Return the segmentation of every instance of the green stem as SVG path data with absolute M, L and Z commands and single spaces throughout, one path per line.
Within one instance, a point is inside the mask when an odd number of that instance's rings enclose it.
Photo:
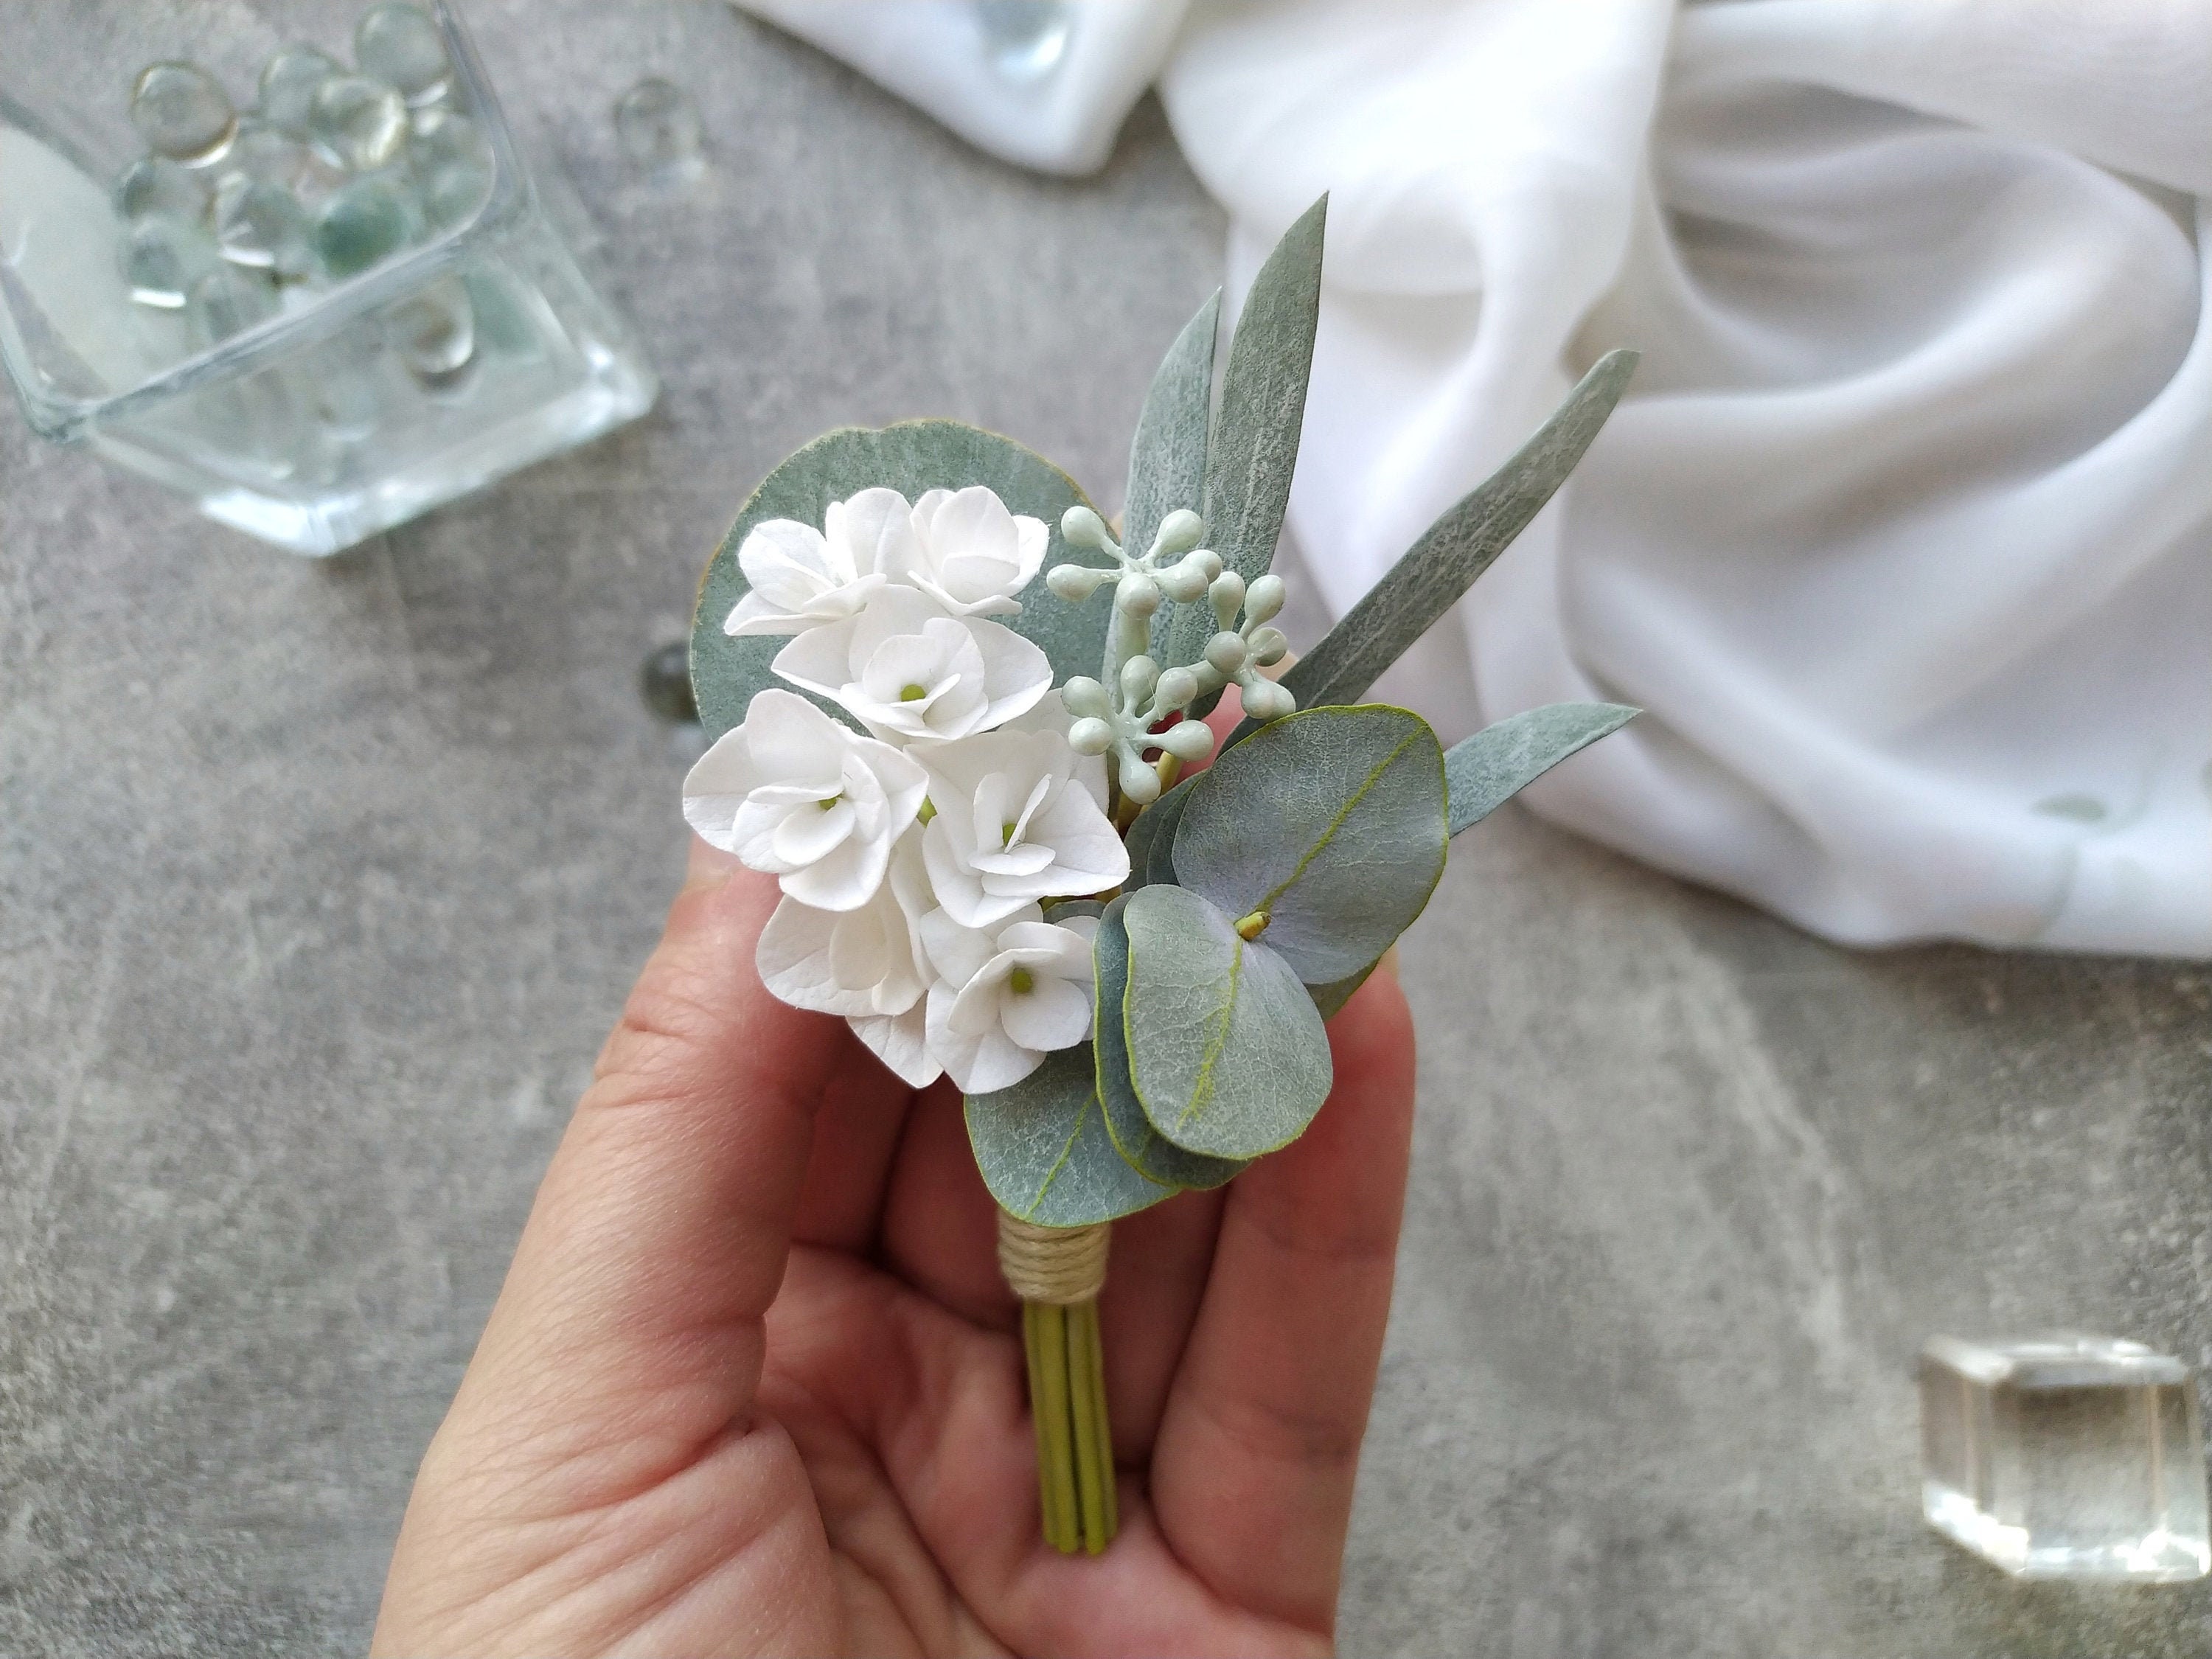
M 1083 1308 L 1088 1328 L 1089 1382 L 1097 1441 L 1100 1449 L 1101 1484 L 1104 1541 L 1110 1542 L 1118 1532 L 1118 1503 L 1115 1468 L 1105 1383 L 1097 1305 L 1094 1300 Z
M 1094 1556 L 1103 1551 L 1109 1537 L 1103 1492 L 1111 1462 L 1101 1447 L 1097 1406 L 1100 1388 L 1095 1301 L 1066 1309 L 1067 1360 L 1071 1388 L 1071 1419 L 1075 1451 L 1083 1547 Z
M 1041 1340 L 1039 1304 L 1023 1303 L 1023 1329 L 1030 1400 L 1036 1443 L 1040 1497 L 1040 1527 L 1048 1542 L 1058 1547 L 1054 1523 L 1052 1462 L 1048 1414 L 1040 1407 L 1044 1395 L 1044 1360 Z
M 1030 1304 L 1035 1320 L 1038 1385 L 1032 1395 L 1032 1413 L 1037 1420 L 1040 1447 L 1040 1491 L 1046 1539 L 1054 1549 L 1071 1554 L 1080 1547 L 1074 1445 L 1072 1434 L 1066 1309 L 1050 1304 Z

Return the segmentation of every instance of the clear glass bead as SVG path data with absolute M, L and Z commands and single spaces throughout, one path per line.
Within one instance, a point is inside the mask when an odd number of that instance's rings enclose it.
M 395 2 L 373 6 L 357 22 L 355 41 L 356 63 L 362 72 L 397 88 L 410 105 L 420 106 L 444 97 L 450 87 L 451 70 L 442 38 L 434 20 L 418 6 Z
M 229 144 L 236 126 L 236 112 L 221 84 L 204 70 L 189 63 L 165 62 L 149 65 L 138 76 L 131 100 L 131 118 L 143 139 L 155 155 L 191 165 L 201 165 L 218 159 Z
M 165 157 L 147 155 L 131 163 L 118 176 L 112 196 L 117 214 L 127 222 L 155 215 L 189 225 L 200 225 L 207 220 L 211 204 L 210 185 L 206 173 L 189 168 Z
M 314 246 L 325 269 L 334 278 L 346 277 L 365 270 L 407 246 L 415 238 L 420 220 L 412 203 L 386 179 L 368 179 L 349 185 L 325 204 L 314 224 Z
M 689 644 L 685 640 L 664 644 L 648 653 L 641 665 L 640 687 L 643 700 L 653 712 L 667 721 L 677 723 L 698 720 L 699 714 L 689 670 Z
M 339 75 L 323 81 L 310 98 L 309 136 L 339 164 L 356 173 L 373 173 L 398 161 L 408 140 L 409 126 L 405 105 L 399 93 L 384 82 L 358 75 Z
M 242 121 L 229 153 L 216 168 L 217 194 L 229 179 L 241 176 L 289 191 L 306 208 L 313 208 L 346 182 L 347 173 L 318 149 L 286 131 L 256 118 Z
M 480 349 L 520 362 L 542 362 L 546 355 L 546 339 L 538 315 L 539 304 L 528 291 L 503 272 L 487 267 L 469 271 L 463 279 L 474 313 L 476 338 Z
M 428 224 L 434 230 L 447 230 L 470 220 L 490 197 L 496 174 L 491 143 L 478 124 L 466 117 L 444 110 L 432 110 L 416 117 L 409 149 L 409 167 L 415 179 Z
M 2017 1577 L 2148 1582 L 2197 1580 L 2212 1568 L 2202 1430 L 2194 1377 L 2188 1365 L 2136 1342 L 2072 1334 L 1983 1344 L 1939 1335 L 1925 1343 L 1919 1364 L 1923 1461 L 1923 1509 L 1929 1523 L 1953 1540 Z
M 216 239 L 224 258 L 235 264 L 268 272 L 285 280 L 301 280 L 313 273 L 316 264 L 311 222 L 306 210 L 284 185 L 264 182 L 240 173 L 225 179 L 217 190 L 215 210 Z
M 703 125 L 696 106 L 681 88 L 660 77 L 647 77 L 634 84 L 617 99 L 613 115 L 621 144 L 633 164 L 658 182 L 679 183 L 697 178 L 704 170 Z
M 1022 83 L 1042 79 L 1057 69 L 1065 57 L 1073 28 L 1073 12 L 1066 0 L 975 0 L 975 14 L 988 61 L 1002 78 Z
M 266 61 L 259 78 L 258 113 L 264 122 L 299 136 L 309 132 L 313 96 L 324 82 L 344 72 L 340 64 L 315 47 L 296 44 L 283 47 Z
M 198 279 L 191 288 L 185 307 L 186 319 L 197 343 L 203 348 L 216 344 L 276 314 L 280 306 L 275 288 L 264 276 L 220 264 Z
M 421 380 L 435 384 L 447 381 L 469 364 L 476 349 L 474 312 L 465 285 L 457 279 L 445 277 L 385 310 L 380 318 L 386 342 L 410 372 Z
M 148 216 L 131 224 L 124 235 L 119 264 L 133 301 L 159 309 L 177 310 L 185 306 L 187 292 L 199 277 L 221 262 L 212 239 L 197 227 L 161 216 Z

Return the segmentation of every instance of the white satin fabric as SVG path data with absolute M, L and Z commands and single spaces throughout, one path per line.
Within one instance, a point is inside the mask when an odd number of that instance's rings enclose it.
M 1291 531 L 1328 608 L 1340 614 L 1433 516 L 1503 459 L 1604 349 L 1632 343 L 1645 354 L 1632 391 L 1575 479 L 1462 608 L 1462 653 L 1432 641 L 1407 695 L 1449 735 L 1539 702 L 1598 696 L 1650 711 L 1529 791 L 1536 811 L 1656 865 L 1745 896 L 1824 935 L 1863 945 L 1934 937 L 2073 950 L 2212 956 L 2212 385 L 2199 198 L 2212 198 L 2212 8 L 2197 0 L 1735 0 L 1676 10 L 1663 0 L 1196 0 L 1170 49 L 1157 28 L 1175 3 L 1079 4 L 1072 44 L 1119 39 L 1125 87 L 1154 71 L 1134 43 L 1160 40 L 1159 87 L 1191 165 L 1231 214 L 1231 291 L 1319 191 L 1332 191 L 1322 317 Z M 851 37 L 809 33 L 869 68 L 859 39 L 911 3 L 848 4 Z M 910 62 L 880 76 L 974 136 L 990 124 L 935 99 Z M 949 25 L 911 51 L 960 51 Z

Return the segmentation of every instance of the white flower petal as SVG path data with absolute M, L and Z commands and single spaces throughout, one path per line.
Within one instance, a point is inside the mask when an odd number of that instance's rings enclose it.
M 734 851 L 732 842 L 736 819 L 757 778 L 741 726 L 725 732 L 690 769 L 683 787 L 683 808 L 687 823 L 710 844 L 724 851 Z
M 780 877 L 785 893 L 803 902 L 831 911 L 854 911 L 878 895 L 890 858 L 890 845 L 884 839 L 850 837 L 826 854 Z M 801 808 L 802 812 L 818 809 Z
M 794 520 L 772 519 L 753 527 L 740 547 L 738 561 L 751 589 L 767 603 L 790 612 L 802 612 L 817 599 L 850 579 L 852 572 L 833 573 L 830 550 L 822 532 Z
M 896 1016 L 854 1016 L 848 1022 L 854 1033 L 902 1080 L 913 1088 L 923 1088 L 944 1073 L 942 1067 L 927 1050 L 926 1006 L 919 1002 L 905 1012 Z
M 933 893 L 951 924 L 967 928 L 980 928 L 1004 918 L 1029 901 L 1018 896 L 989 905 L 980 877 L 970 861 L 960 858 L 951 846 L 957 829 L 948 822 L 948 813 L 940 806 L 937 816 L 924 828 L 922 842 L 925 861 Z
M 857 614 L 841 622 L 811 627 L 801 632 L 778 653 L 771 665 L 773 672 L 802 688 L 836 700 L 848 673 L 852 644 L 864 617 Z
M 1057 865 L 1077 884 L 1066 890 L 1072 895 L 1103 891 L 1125 881 L 1131 869 L 1125 843 L 1089 793 L 1072 785 L 1063 787 L 1031 821 L 1028 834 L 1053 849 Z
M 908 503 L 898 491 L 879 487 L 863 490 L 842 502 L 831 505 L 825 515 L 825 532 L 836 556 L 844 560 L 856 574 L 878 574 L 902 580 L 921 560 L 921 551 L 915 537 Z
M 845 1015 L 863 1014 L 873 1012 L 865 988 L 840 985 L 831 967 L 831 946 L 842 919 L 838 915 L 813 908 L 787 896 L 781 900 L 763 929 L 756 952 L 756 965 L 764 986 L 781 1000 L 801 1008 Z
M 992 933 L 962 924 L 941 908 L 924 915 L 916 925 L 923 951 L 939 981 L 956 994 L 973 979 L 997 953 Z M 1042 915 L 1032 906 L 1024 906 L 1025 914 L 1016 913 L 1020 921 L 1036 920 Z
M 990 707 L 975 730 L 997 726 L 1031 709 L 1051 688 L 1052 671 L 1048 659 L 1036 644 L 1003 625 L 981 619 L 969 619 L 964 623 L 975 638 L 983 665 L 984 687 Z
M 1004 1028 L 1010 1039 L 1025 1048 L 1053 1052 L 1086 1040 L 1092 1031 L 1092 1000 L 1088 984 L 1079 984 L 1066 978 L 1039 978 L 1028 993 L 1009 993 L 1004 1000 L 1002 1015 Z
M 711 843 L 734 853 L 750 867 L 779 874 L 787 895 L 819 908 L 851 911 L 870 902 L 884 878 L 892 842 L 912 824 L 928 786 L 927 771 L 889 745 L 857 735 L 794 693 L 772 688 L 756 694 L 743 725 L 723 736 L 686 779 L 685 816 Z
M 830 855 L 854 836 L 858 828 L 853 807 L 841 799 L 804 804 L 782 809 L 771 836 L 775 855 L 786 870 L 799 871 Z
M 1042 1052 L 1021 1048 L 996 1027 L 979 1038 L 959 1037 L 945 1027 L 945 1020 L 955 994 L 941 983 L 930 991 L 926 1017 L 929 1053 L 964 1093 L 985 1093 L 1018 1083 L 1043 1060 Z

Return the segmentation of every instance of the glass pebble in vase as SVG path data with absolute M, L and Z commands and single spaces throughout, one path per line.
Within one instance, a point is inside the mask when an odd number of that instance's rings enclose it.
M 88 0 L 84 6 L 19 8 L 0 64 L 0 362 L 35 431 L 189 495 L 207 515 L 298 553 L 330 554 L 644 413 L 658 386 L 628 327 L 592 284 L 523 165 L 461 21 L 447 5 L 331 0 L 255 0 L 217 11 L 181 0 Z
M 2212 1568 L 2202 1426 L 2193 1370 L 2182 1362 L 2134 1341 L 2063 1334 L 1987 1344 L 1936 1335 L 1923 1346 L 1919 1363 L 1925 1518 L 1940 1532 L 2009 1574 L 2023 1578 L 2153 1583 L 2199 1580 Z

